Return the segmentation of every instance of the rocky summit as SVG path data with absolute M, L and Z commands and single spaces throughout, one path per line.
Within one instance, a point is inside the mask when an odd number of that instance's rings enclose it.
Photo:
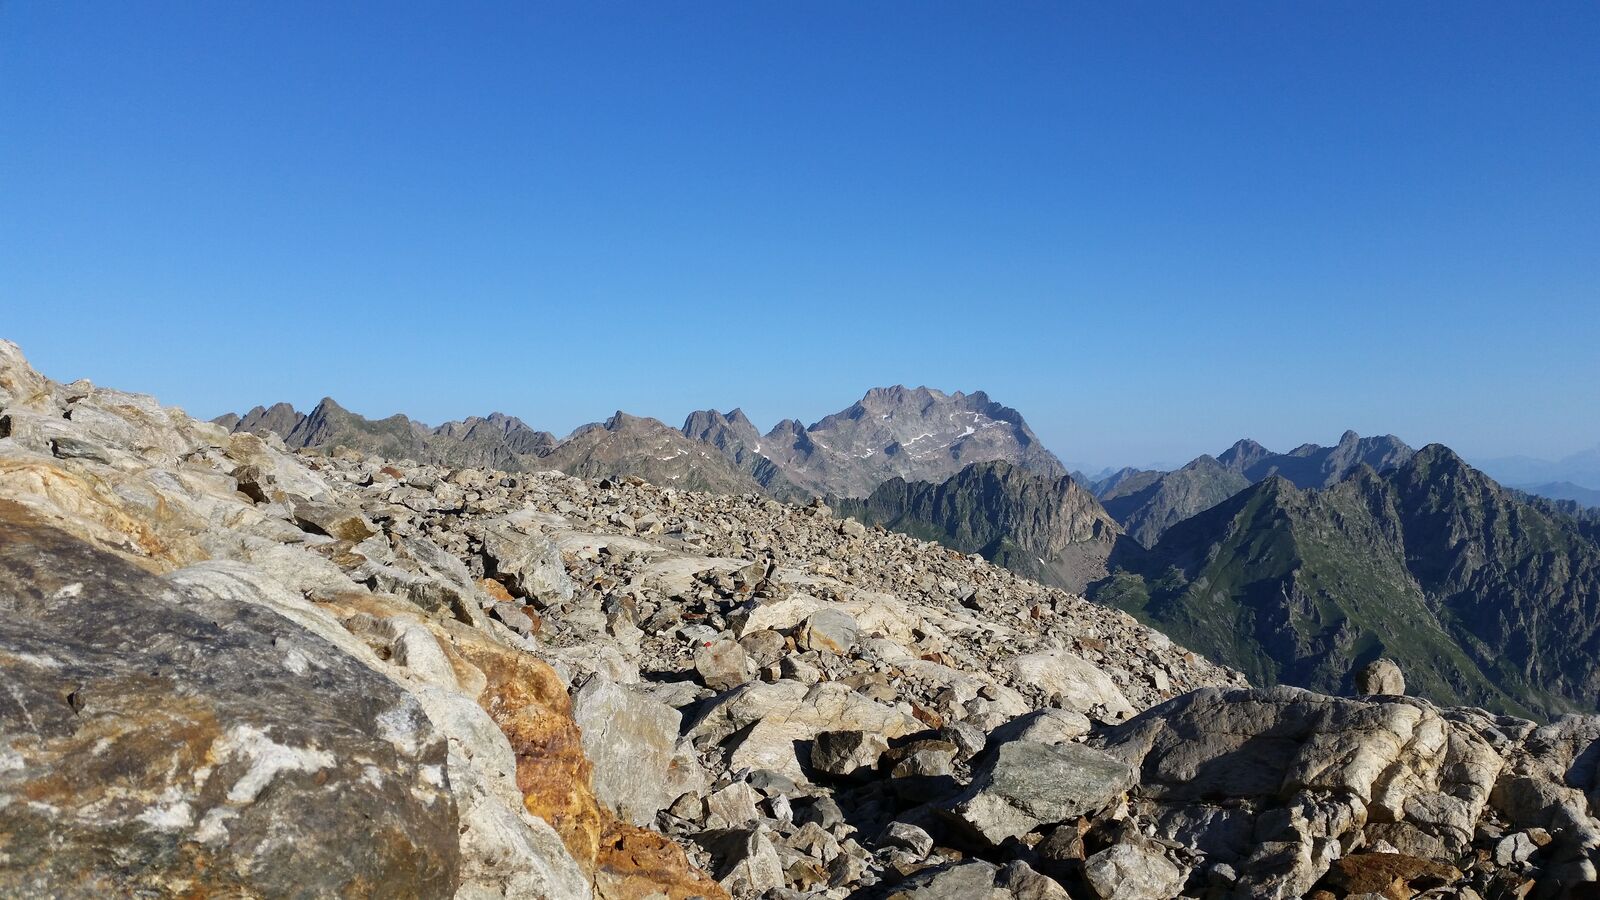
M 434 463 L 408 456 L 416 428 L 395 429 L 398 453 L 288 447 L 270 424 L 260 433 L 195 420 L 144 395 L 41 377 L 12 343 L 0 345 L 0 896 L 720 898 L 1456 898 L 1589 897 L 1600 858 L 1600 717 L 1568 715 L 1544 723 L 1406 696 L 1406 668 L 1385 660 L 1362 669 L 1348 697 L 1253 685 L 1117 611 L 962 552 L 836 514 L 821 500 L 789 505 L 758 491 L 712 493 L 665 480 L 542 471 L 517 449 L 518 472 L 489 462 Z M 584 460 L 658 440 L 713 446 L 661 425 L 616 418 L 572 453 Z M 442 437 L 510 448 L 515 423 L 483 420 Z M 1451 461 L 1426 450 L 1396 480 Z M 755 483 L 754 467 L 720 469 Z

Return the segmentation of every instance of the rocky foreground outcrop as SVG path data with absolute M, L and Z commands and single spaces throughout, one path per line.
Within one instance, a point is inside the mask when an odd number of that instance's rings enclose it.
M 1571 717 L 1546 725 L 1392 695 L 1340 699 L 1291 689 L 1258 690 L 1117 612 L 946 549 L 756 495 L 714 496 L 626 481 L 431 466 L 351 454 L 289 453 L 279 441 L 197 422 L 144 396 L 41 378 L 12 344 L 0 348 L 0 896 L 726 897 L 1103 898 L 1579 895 L 1595 881 L 1600 719 Z M 1372 690 L 1399 690 L 1404 681 L 1389 671 L 1362 682 Z

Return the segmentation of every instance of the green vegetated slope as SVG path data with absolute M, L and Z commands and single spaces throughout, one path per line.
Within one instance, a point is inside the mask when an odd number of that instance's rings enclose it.
M 1597 631 L 1600 627 L 1600 547 L 1580 522 L 1524 501 L 1465 464 L 1449 449 L 1434 444 L 1382 476 L 1366 466 L 1324 490 L 1303 490 L 1275 476 L 1168 530 L 1152 550 L 1112 558 L 1113 575 L 1093 585 L 1093 597 L 1129 610 L 1195 649 L 1244 671 L 1258 684 L 1289 683 L 1332 692 L 1347 690 L 1351 671 L 1380 654 L 1400 661 L 1413 692 L 1447 703 L 1463 702 L 1514 713 L 1544 715 L 1597 708 Z

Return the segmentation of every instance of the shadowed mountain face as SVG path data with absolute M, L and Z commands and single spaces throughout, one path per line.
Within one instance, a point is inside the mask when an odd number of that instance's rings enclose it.
M 1092 587 L 1094 598 L 1125 608 L 1213 658 L 1244 670 L 1256 683 L 1287 683 L 1319 689 L 1348 689 L 1350 671 L 1381 655 L 1398 660 L 1418 692 L 1444 703 L 1467 702 L 1499 710 L 1553 714 L 1571 710 L 1596 711 L 1600 690 L 1600 550 L 1594 528 L 1502 488 L 1443 446 L 1431 445 L 1384 474 L 1363 465 L 1343 481 L 1321 490 L 1303 490 L 1277 475 L 1168 530 L 1151 551 L 1121 554 L 1110 563 L 1117 573 Z
M 1077 591 L 1106 572 L 1105 564 L 1120 536 L 1120 529 L 1091 494 L 1068 477 L 1047 478 L 999 461 L 970 465 L 942 483 L 910 482 L 897 478 L 884 482 L 865 499 L 829 498 L 837 513 L 940 543 L 966 553 L 975 553 L 1037 580 Z
M 1106 511 L 1121 524 L 1129 536 L 1144 546 L 1152 546 L 1165 530 L 1199 512 L 1217 505 L 1250 485 L 1250 480 L 1242 474 L 1224 467 L 1210 456 L 1202 456 L 1180 469 L 1165 474 L 1139 473 L 1123 479 L 1100 496 Z
M 1203 456 L 1177 470 L 1165 473 L 1126 469 L 1094 485 L 1096 495 L 1131 537 L 1147 548 L 1153 546 L 1168 528 L 1224 501 L 1250 485 L 1276 475 L 1301 488 L 1325 487 L 1342 481 L 1362 465 L 1383 473 L 1408 460 L 1414 451 L 1394 436 L 1362 438 L 1348 430 L 1336 445 L 1329 447 L 1307 444 L 1287 453 L 1275 453 L 1251 440 L 1242 440 L 1217 457 Z

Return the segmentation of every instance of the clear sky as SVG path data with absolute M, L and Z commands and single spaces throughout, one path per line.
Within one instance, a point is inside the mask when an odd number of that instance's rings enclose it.
M 204 417 L 282 399 L 306 409 L 325 393 L 371 416 L 403 411 L 429 422 L 500 409 L 559 433 L 620 408 L 677 423 L 693 408 L 742 406 L 763 428 L 788 415 L 811 421 L 886 383 L 983 390 L 1020 410 L 1063 459 L 1089 463 L 1178 462 L 1250 435 L 1279 450 L 1354 430 L 1448 443 L 1467 454 L 1557 456 L 1600 443 L 1600 3 L 1560 3 L 504 3 L 57 3 L 0 1 L 0 326 L 47 374 L 145 390 Z

